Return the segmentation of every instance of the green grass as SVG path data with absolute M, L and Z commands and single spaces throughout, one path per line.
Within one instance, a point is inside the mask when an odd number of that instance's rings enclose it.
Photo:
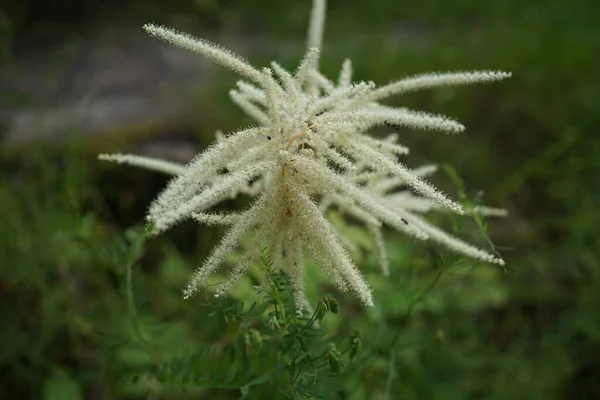
M 396 99 L 407 106 L 450 114 L 465 123 L 467 131 L 455 138 L 428 132 L 405 132 L 403 139 L 412 149 L 411 166 L 426 160 L 452 165 L 465 183 L 465 195 L 473 200 L 482 189 L 484 203 L 509 208 L 507 219 L 486 221 L 490 238 L 506 259 L 508 274 L 489 266 L 475 265 L 391 232 L 387 235 L 393 276 L 383 280 L 360 230 L 347 230 L 364 243 L 364 251 L 355 255 L 375 291 L 376 309 L 363 310 L 351 296 L 339 297 L 340 315 L 326 314 L 309 350 L 320 355 L 331 341 L 343 352 L 355 330 L 360 331 L 364 350 L 352 362 L 345 356 L 342 374 L 334 374 L 329 364 L 319 368 L 321 387 L 330 389 L 327 399 L 504 399 L 599 398 L 600 352 L 600 231 L 600 143 L 596 138 L 600 109 L 596 71 L 600 70 L 600 37 L 592 9 L 561 1 L 495 1 L 491 3 L 464 1 L 376 2 L 364 13 L 352 2 L 332 4 L 323 64 L 326 73 L 335 73 L 344 56 L 353 59 L 358 77 L 384 82 L 412 73 L 436 70 L 491 68 L 510 70 L 515 76 L 502 84 L 427 92 Z M 260 266 L 236 291 L 236 297 L 208 308 L 204 299 L 181 300 L 181 288 L 222 232 L 187 224 L 141 246 L 138 230 L 148 203 L 165 182 L 164 177 L 140 171 L 102 166 L 76 143 L 72 147 L 3 155 L 0 183 L 0 304 L 4 325 L 0 351 L 0 397 L 57 399 L 144 398 L 239 398 L 241 386 L 263 375 L 246 376 L 243 361 L 220 352 L 240 345 L 254 328 L 264 338 L 274 334 L 260 320 L 254 325 L 223 317 L 223 310 L 244 301 L 247 307 L 257 299 L 252 287 L 261 272 Z M 281 11 L 268 6 L 266 1 L 247 2 L 231 1 L 229 7 L 199 1 L 199 14 L 226 25 L 244 19 L 244 29 L 257 29 L 282 37 L 303 35 L 307 4 L 295 0 Z M 226 388 L 193 385 L 181 390 L 181 379 L 170 379 L 173 364 L 208 350 L 216 351 L 215 365 L 225 373 L 216 379 Z M 225 72 L 201 97 L 214 93 L 210 125 L 195 134 L 200 143 L 208 143 L 213 126 L 229 131 L 246 123 L 221 90 L 235 81 Z M 381 43 L 379 38 L 400 21 L 408 21 L 426 33 L 424 41 Z M 292 392 L 285 370 L 276 373 L 268 384 L 251 386 L 247 398 L 286 398 L 268 385 Z M 467 219 L 455 221 L 443 216 L 438 221 L 449 229 L 459 228 L 462 236 L 487 245 L 476 223 Z M 264 373 L 282 360 L 277 357 L 283 338 L 265 342 L 257 357 L 267 363 L 252 370 Z M 314 267 L 308 292 L 315 299 L 334 294 Z M 458 193 L 451 177 L 440 172 L 435 182 L 452 193 Z M 143 15 L 157 21 L 164 10 L 146 7 Z M 347 34 L 358 39 L 345 44 Z M 343 52 L 332 44 L 343 43 Z

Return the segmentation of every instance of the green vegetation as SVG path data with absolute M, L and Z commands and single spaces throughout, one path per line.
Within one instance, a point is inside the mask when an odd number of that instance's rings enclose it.
M 508 208 L 511 216 L 501 220 L 472 221 L 431 215 L 470 240 L 485 244 L 482 226 L 507 262 L 507 271 L 474 263 L 389 232 L 387 236 L 392 278 L 381 278 L 367 234 L 353 226 L 346 227 L 361 249 L 353 256 L 374 289 L 376 308 L 365 310 L 351 295 L 339 297 L 313 267 L 307 294 L 315 302 L 320 299 L 321 324 L 288 313 L 278 328 L 269 323 L 271 314 L 288 308 L 286 277 L 268 270 L 273 290 L 257 295 L 255 289 L 269 264 L 266 258 L 228 299 L 216 301 L 209 296 L 182 301 L 181 289 L 222 232 L 188 223 L 146 243 L 141 225 L 146 206 L 165 183 L 164 177 L 147 172 L 102 165 L 76 142 L 67 149 L 46 148 L 17 154 L 2 152 L 0 186 L 0 306 L 3 325 L 0 346 L 0 398 L 84 399 L 107 398 L 229 399 L 302 398 L 303 392 L 324 399 L 578 399 L 600 397 L 600 229 L 600 142 L 596 137 L 600 108 L 597 73 L 600 69 L 600 34 L 596 21 L 598 5 L 536 0 L 395 2 L 381 0 L 365 10 L 358 2 L 332 2 L 324 50 L 323 71 L 333 73 L 346 55 L 353 60 L 357 76 L 384 82 L 412 73 L 439 70 L 498 68 L 513 72 L 513 78 L 500 84 L 420 93 L 396 99 L 407 106 L 452 115 L 468 127 L 458 138 L 433 133 L 403 132 L 403 140 L 412 150 L 410 166 L 424 161 L 452 165 L 461 180 L 449 169 L 435 177 L 436 183 L 454 195 L 476 200 L 483 189 L 483 203 Z M 123 14 L 170 24 L 188 12 L 182 30 L 198 16 L 228 30 L 243 20 L 242 30 L 258 29 L 275 37 L 302 37 L 308 5 L 298 0 L 278 11 L 267 0 L 251 1 L 187 2 L 178 10 L 147 6 L 134 1 L 123 7 Z M 214 107 L 210 122 L 192 134 L 201 144 L 210 141 L 215 127 L 228 131 L 246 124 L 223 91 L 234 84 L 232 75 L 225 73 L 200 95 Z M 5 39 L 2 54 L 10 53 L 8 43 L 21 34 L 30 42 L 40 34 L 25 7 L 0 17 Z M 252 63 L 285 58 L 275 54 Z M 327 46 L 341 42 L 339 54 Z

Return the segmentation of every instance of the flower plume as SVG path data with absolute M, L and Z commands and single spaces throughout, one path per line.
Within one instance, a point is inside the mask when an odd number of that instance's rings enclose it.
M 352 62 L 345 59 L 336 83 L 321 75 L 319 67 L 326 6 L 325 0 L 314 0 L 308 32 L 307 51 L 295 72 L 289 72 L 274 62 L 267 68 L 257 69 L 239 56 L 207 41 L 151 24 L 143 28 L 154 37 L 202 55 L 240 75 L 243 79 L 230 94 L 232 101 L 256 121 L 257 126 L 224 136 L 185 166 L 133 155 L 100 155 L 101 159 L 143 167 L 174 175 L 173 179 L 151 205 L 147 214 L 155 235 L 163 232 L 184 219 L 193 218 L 201 223 L 229 225 L 229 229 L 184 289 L 184 298 L 193 295 L 224 262 L 227 255 L 238 247 L 242 237 L 252 235 L 251 244 L 217 290 L 217 295 L 226 295 L 260 256 L 260 249 L 265 243 L 269 246 L 279 267 L 287 271 L 292 279 L 297 308 L 300 313 L 309 307 L 304 290 L 304 256 L 309 255 L 324 270 L 340 291 L 352 290 L 365 305 L 373 305 L 371 290 L 346 249 L 348 243 L 327 218 L 327 209 L 335 208 L 363 222 L 376 244 L 383 274 L 390 274 L 381 227 L 385 224 L 418 239 L 434 241 L 456 252 L 489 263 L 504 264 L 501 258 L 471 245 L 442 231 L 419 215 L 433 210 L 501 215 L 503 210 L 482 207 L 468 210 L 429 183 L 425 177 L 435 171 L 435 165 L 411 170 L 397 159 L 409 153 L 398 141 L 397 133 L 382 139 L 367 135 L 370 129 L 381 125 L 456 133 L 465 130 L 463 125 L 447 117 L 381 104 L 386 98 L 414 91 L 447 86 L 497 81 L 509 77 L 510 73 L 495 71 L 432 73 L 410 77 L 378 87 L 372 82 L 352 82 Z M 210 213 L 215 204 L 240 194 L 251 196 L 255 199 L 248 209 L 227 214 Z

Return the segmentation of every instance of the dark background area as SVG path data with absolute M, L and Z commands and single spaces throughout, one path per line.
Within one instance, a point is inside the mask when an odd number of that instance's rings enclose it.
M 426 91 L 392 99 L 390 103 L 452 116 L 468 126 L 460 136 L 443 136 L 436 132 L 401 132 L 401 141 L 411 148 L 410 166 L 428 162 L 452 165 L 463 179 L 468 197 L 510 210 L 508 218 L 489 220 L 487 233 L 507 262 L 507 273 L 487 265 L 451 268 L 409 316 L 406 305 L 437 274 L 430 253 L 451 264 L 455 257 L 440 249 L 387 232 L 393 277 L 384 281 L 368 248 L 358 260 L 374 290 L 377 309 L 365 311 L 348 295 L 340 299 L 342 316 L 324 325 L 331 333 L 359 328 L 370 358 L 344 376 L 339 398 L 468 399 L 600 399 L 600 142 L 596 133 L 600 120 L 600 52 L 599 3 L 594 1 L 520 0 L 330 1 L 322 67 L 326 75 L 335 77 L 345 56 L 353 59 L 355 78 L 384 83 L 415 73 L 452 70 L 499 69 L 513 72 L 513 78 L 497 84 Z M 0 398 L 145 398 L 149 387 L 130 384 L 130 377 L 153 363 L 129 338 L 123 274 L 124 229 L 143 222 L 144 210 L 168 179 L 158 174 L 99 163 L 95 154 L 110 151 L 135 152 L 185 162 L 213 140 L 215 129 L 231 132 L 252 122 L 229 102 L 227 94 L 237 77 L 195 56 L 177 51 L 144 35 L 140 25 L 150 21 L 202 36 L 233 49 L 260 67 L 274 59 L 292 69 L 302 56 L 310 1 L 218 0 L 54 2 L 4 0 L 0 8 L 0 239 L 0 313 L 3 325 L 0 343 Z M 188 223 L 151 242 L 135 273 L 141 312 L 149 322 L 166 325 L 155 339 L 165 358 L 235 336 L 235 329 L 192 301 L 181 300 L 180 291 L 192 271 L 208 253 L 223 231 Z M 212 390 L 193 394 L 160 394 L 158 398 L 238 398 L 229 390 Z M 471 221 L 460 221 L 460 236 L 485 246 L 485 240 Z M 451 178 L 440 172 L 433 182 L 455 195 Z M 316 277 L 308 290 L 314 296 L 330 289 Z M 248 282 L 236 292 L 236 298 L 248 300 L 254 295 Z M 447 229 L 457 228 L 449 216 L 431 216 Z

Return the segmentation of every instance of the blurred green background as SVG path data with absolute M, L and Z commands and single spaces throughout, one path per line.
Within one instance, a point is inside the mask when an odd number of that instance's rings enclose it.
M 360 329 L 366 353 L 360 368 L 349 368 L 342 377 L 337 399 L 596 399 L 600 397 L 600 147 L 596 131 L 600 121 L 600 46 L 600 3 L 589 0 L 510 0 L 330 1 L 322 67 L 327 76 L 335 77 L 345 56 L 354 60 L 355 78 L 384 83 L 408 75 L 429 71 L 499 69 L 513 72 L 513 78 L 498 84 L 427 91 L 392 99 L 393 104 L 450 115 L 468 126 L 460 136 L 444 136 L 435 132 L 402 132 L 402 141 L 411 148 L 409 166 L 429 162 L 452 165 L 465 183 L 467 196 L 510 210 L 508 218 L 490 220 L 487 233 L 507 262 L 507 274 L 492 266 L 463 263 L 441 249 L 387 232 L 393 277 L 383 280 L 368 244 L 356 258 L 375 290 L 376 309 L 363 310 L 352 296 L 340 296 L 341 317 L 324 321 L 324 329 L 333 335 Z M 85 53 L 97 32 L 113 32 L 105 48 L 120 47 L 118 31 L 152 21 L 228 44 L 259 67 L 274 59 L 291 68 L 301 59 L 310 1 L 218 0 L 52 2 L 8 0 L 0 9 L 1 90 L 0 267 L 0 399 L 55 399 L 146 398 L 149 388 L 129 383 L 133 374 L 148 368 L 152 361 L 129 337 L 125 288 L 126 228 L 142 223 L 146 207 L 168 179 L 158 174 L 98 163 L 94 154 L 105 151 L 136 151 L 142 142 L 165 150 L 174 140 L 198 151 L 213 140 L 215 128 L 230 132 L 251 122 L 227 100 L 237 77 L 220 69 L 192 89 L 182 106 L 182 116 L 159 121 L 139 119 L 87 135 L 85 125 L 64 132 L 62 139 L 18 141 L 15 119 L 21 111 L 56 103 L 50 95 L 41 102 L 35 76 L 76 77 L 79 71 L 67 69 L 68 60 Z M 150 322 L 164 326 L 153 338 L 164 359 L 236 337 L 236 328 L 192 300 L 182 301 L 180 291 L 193 269 L 201 263 L 223 231 L 187 223 L 150 242 L 133 272 L 140 313 Z M 487 243 L 473 222 L 432 215 L 439 224 L 484 247 Z M 156 390 L 156 398 L 238 398 L 239 392 L 224 389 L 172 394 Z M 441 264 L 450 266 L 416 307 L 408 306 L 436 279 Z M 308 287 L 314 297 L 332 291 L 326 281 L 315 280 Z M 451 177 L 439 172 L 434 183 L 456 195 Z M 84 75 L 70 98 L 88 101 Z M 236 296 L 251 302 L 254 295 L 246 282 Z M 110 68 L 110 51 L 99 68 Z M 53 90 L 61 95 L 61 80 Z M 349 232 L 360 240 L 363 232 Z

